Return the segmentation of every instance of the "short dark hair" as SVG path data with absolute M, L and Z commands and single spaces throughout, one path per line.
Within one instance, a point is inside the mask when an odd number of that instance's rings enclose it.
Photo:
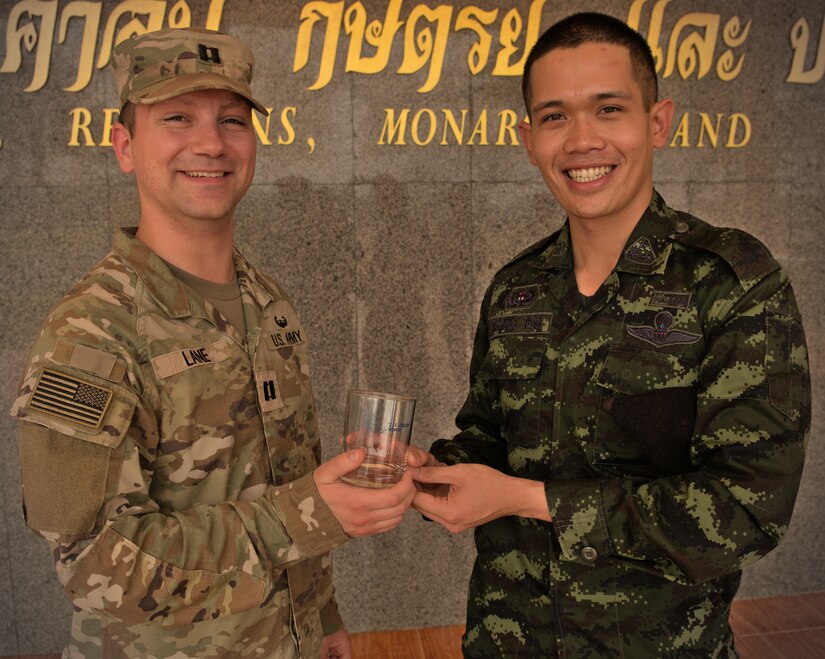
M 531 104 L 530 73 L 533 65 L 537 59 L 553 50 L 561 48 L 573 48 L 589 43 L 605 43 L 626 47 L 629 52 L 633 74 L 639 83 L 642 91 L 645 110 L 649 110 L 658 100 L 658 85 L 655 61 L 649 45 L 641 34 L 617 18 L 604 14 L 593 12 L 582 12 L 567 17 L 554 24 L 543 33 L 532 48 L 526 60 L 522 80 L 522 91 L 528 117 L 531 117 Z
M 134 135 L 135 127 L 135 107 L 133 103 L 126 101 L 120 110 L 118 120 L 121 123 L 126 127 L 130 135 Z

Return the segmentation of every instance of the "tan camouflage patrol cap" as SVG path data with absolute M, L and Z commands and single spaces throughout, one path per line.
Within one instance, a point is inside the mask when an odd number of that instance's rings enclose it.
M 114 49 L 111 64 L 120 98 L 121 110 L 127 101 L 138 104 L 151 104 L 193 91 L 209 89 L 222 89 L 234 91 L 249 101 L 253 107 L 264 115 L 268 114 L 266 108 L 252 96 L 250 86 L 254 65 L 254 57 L 250 48 L 237 38 L 215 31 L 197 28 L 170 28 L 142 34 L 120 42 Z

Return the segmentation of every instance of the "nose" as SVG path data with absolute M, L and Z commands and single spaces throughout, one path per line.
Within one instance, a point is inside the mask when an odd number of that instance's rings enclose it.
M 217 123 L 210 121 L 199 122 L 191 134 L 190 145 L 193 152 L 198 155 L 203 155 L 211 157 L 217 157 L 223 155 L 226 146 L 221 128 Z
M 568 126 L 568 130 L 565 142 L 565 151 L 568 153 L 584 153 L 605 148 L 605 143 L 601 135 L 595 119 L 588 117 L 577 117 L 569 122 Z

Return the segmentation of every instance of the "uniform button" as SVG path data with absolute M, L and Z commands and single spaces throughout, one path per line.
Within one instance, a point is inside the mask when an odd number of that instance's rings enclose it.
M 686 222 L 682 221 L 678 221 L 675 226 L 675 229 L 677 233 L 685 233 L 689 230 L 689 226 Z
M 592 547 L 586 546 L 581 551 L 581 556 L 586 560 L 591 562 L 596 560 L 598 556 L 598 552 Z

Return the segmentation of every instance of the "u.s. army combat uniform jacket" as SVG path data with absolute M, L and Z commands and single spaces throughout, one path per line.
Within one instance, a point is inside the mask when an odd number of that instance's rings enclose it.
M 576 286 L 568 225 L 524 253 L 496 275 L 484 299 L 472 357 L 470 393 L 456 420 L 460 433 L 452 440 L 439 440 L 431 450 L 442 462 L 481 462 L 512 475 L 544 482 L 552 523 L 507 516 L 476 528 L 477 557 L 471 579 L 464 650 L 470 657 L 699 658 L 736 656 L 728 623 L 729 605 L 739 585 L 741 568 L 772 550 L 787 530 L 801 475 L 810 416 L 810 390 L 806 345 L 795 299 L 785 273 L 757 240 L 737 230 L 717 229 L 689 215 L 673 212 L 656 193 L 649 208 L 636 227 L 613 273 L 591 300 L 582 300 Z
M 164 262 L 125 230 L 116 235 L 112 252 L 59 303 L 42 326 L 12 412 L 26 424 L 21 440 L 21 460 L 27 523 L 50 542 L 62 584 L 75 610 L 67 657 L 285 657 L 318 655 L 321 638 L 342 626 L 333 597 L 329 550 L 348 538 L 316 490 L 311 473 L 319 461 L 318 423 L 308 368 L 306 335 L 292 306 L 277 285 L 257 271 L 237 252 L 235 258 L 246 324 L 246 336 L 241 336 L 212 305 L 174 278 Z

